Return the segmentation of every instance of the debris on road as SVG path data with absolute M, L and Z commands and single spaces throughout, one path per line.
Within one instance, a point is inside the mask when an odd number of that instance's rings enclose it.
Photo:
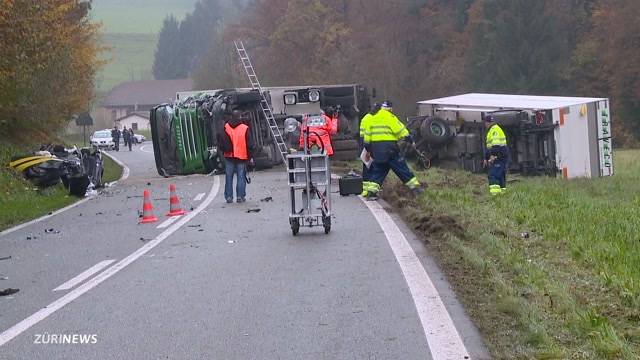
M 45 233 L 58 234 L 61 232 L 57 230 L 56 230 L 53 228 L 48 228 L 50 229 L 45 229 Z
M 140 237 L 139 240 L 144 242 L 148 241 L 152 240 L 147 238 L 141 237 Z
M 20 289 L 7 288 L 7 289 L 0 291 L 0 296 L 6 296 L 14 294 L 20 291 L 18 290 Z
M 267 196 L 269 197 L 266 197 L 260 200 L 262 202 L 268 202 L 273 201 L 273 198 L 271 196 Z
M 3 277 L 0 277 L 0 280 L 8 280 L 9 278 L 5 276 L 1 276 Z
M 201 224 L 195 224 L 194 225 L 190 225 L 186 226 L 192 228 L 201 227 Z
M 8 260 L 11 259 L 11 256 L 7 256 L 5 257 L 0 257 L 0 261 L 4 260 Z
M 31 236 L 27 236 L 26 239 L 27 240 L 33 240 L 37 239 L 37 236 L 29 235 Z
M 235 240 L 228 240 L 227 242 L 228 244 L 232 244 L 236 242 Z
M 254 209 L 249 209 L 245 212 L 250 213 L 257 213 L 261 211 L 261 209 L 259 208 L 252 208 Z

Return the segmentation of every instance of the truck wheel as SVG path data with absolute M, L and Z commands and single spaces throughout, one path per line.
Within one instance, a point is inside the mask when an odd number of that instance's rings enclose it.
M 332 158 L 333 160 L 342 161 L 346 161 L 353 160 L 357 159 L 360 155 L 360 152 L 356 149 L 357 150 L 352 150 L 340 151 L 334 152 L 334 154 Z
M 451 128 L 443 119 L 435 117 L 429 117 L 423 121 L 420 127 L 420 134 L 422 138 L 426 140 L 429 144 L 434 145 L 443 145 L 448 143 L 452 141 L 454 137 Z
M 299 220 L 300 219 L 295 218 L 290 220 L 290 223 L 293 236 L 296 236 L 299 232 L 300 225 Z
M 332 146 L 334 150 L 334 151 L 357 150 L 358 148 L 358 143 L 356 140 L 348 139 L 343 139 L 341 140 L 336 140 L 332 141 Z

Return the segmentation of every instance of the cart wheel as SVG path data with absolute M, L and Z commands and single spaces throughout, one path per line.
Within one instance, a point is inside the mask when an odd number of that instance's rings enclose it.
M 324 230 L 325 234 L 329 234 L 329 233 L 331 229 L 331 218 L 329 217 L 325 217 L 323 218 L 323 222 Z
M 293 236 L 296 236 L 299 232 L 300 225 L 298 219 L 292 219 L 290 223 L 291 223 L 291 228 Z

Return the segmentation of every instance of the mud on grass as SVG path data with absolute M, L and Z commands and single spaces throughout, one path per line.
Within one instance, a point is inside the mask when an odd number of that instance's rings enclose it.
M 485 177 L 457 171 L 434 169 L 417 174 L 421 181 L 429 184 L 425 194 L 415 201 L 391 175 L 383 190 L 383 196 L 423 238 L 483 336 L 494 359 L 639 359 L 640 355 L 640 253 L 637 236 L 640 231 L 640 222 L 637 211 L 640 200 L 640 186 L 636 180 L 640 175 L 640 151 L 620 151 L 616 159 L 619 171 L 614 178 L 569 181 L 547 178 L 528 178 L 509 184 L 508 194 L 497 198 L 489 197 Z

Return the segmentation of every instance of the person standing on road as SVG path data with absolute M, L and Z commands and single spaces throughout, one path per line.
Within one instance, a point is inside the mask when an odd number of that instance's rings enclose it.
M 498 195 L 506 192 L 506 176 L 509 154 L 506 136 L 503 130 L 495 121 L 494 116 L 488 115 L 484 117 L 485 128 L 487 129 L 486 140 L 486 148 L 485 159 L 483 163 L 485 167 L 488 167 L 488 173 L 489 191 L 491 195 Z
M 123 140 L 125 148 L 126 148 L 130 140 L 129 136 L 129 132 L 125 125 L 124 127 L 123 125 L 122 134 Z
M 236 202 L 241 203 L 246 201 L 246 179 L 247 164 L 252 157 L 253 147 L 253 142 L 249 126 L 242 121 L 240 110 L 234 110 L 230 119 L 224 126 L 224 134 L 221 134 L 218 142 L 224 154 L 225 160 L 225 190 L 224 194 L 227 203 L 233 203 L 233 179 L 235 174 L 236 178 Z
M 405 125 L 392 113 L 392 103 L 389 101 L 384 101 L 381 105 L 381 109 L 368 120 L 364 129 L 364 146 L 367 151 L 367 156 L 373 160 L 370 169 L 368 169 L 369 185 L 367 197 L 368 200 L 376 200 L 382 185 L 389 171 L 392 170 L 411 191 L 415 197 L 423 193 L 420 182 L 411 170 L 401 153 L 398 144 L 400 140 L 413 142 L 409 132 Z
M 380 104 L 374 103 L 371 109 L 361 120 L 360 125 L 359 148 L 360 152 L 366 151 L 364 148 L 364 139 L 365 129 L 369 126 L 369 122 L 374 115 L 380 110 Z M 362 176 L 362 184 L 363 190 L 361 194 L 362 196 L 366 197 L 371 186 L 371 182 L 369 180 L 369 174 L 368 176 L 369 167 L 363 163 Z
M 128 142 L 129 150 L 132 151 L 132 145 L 135 141 L 136 140 L 134 134 L 133 130 L 131 127 L 128 131 L 129 139 L 129 144 Z
M 114 128 L 111 133 L 114 144 L 115 150 L 118 151 L 119 151 L 120 136 L 120 132 L 117 127 L 118 126 L 114 126 Z

